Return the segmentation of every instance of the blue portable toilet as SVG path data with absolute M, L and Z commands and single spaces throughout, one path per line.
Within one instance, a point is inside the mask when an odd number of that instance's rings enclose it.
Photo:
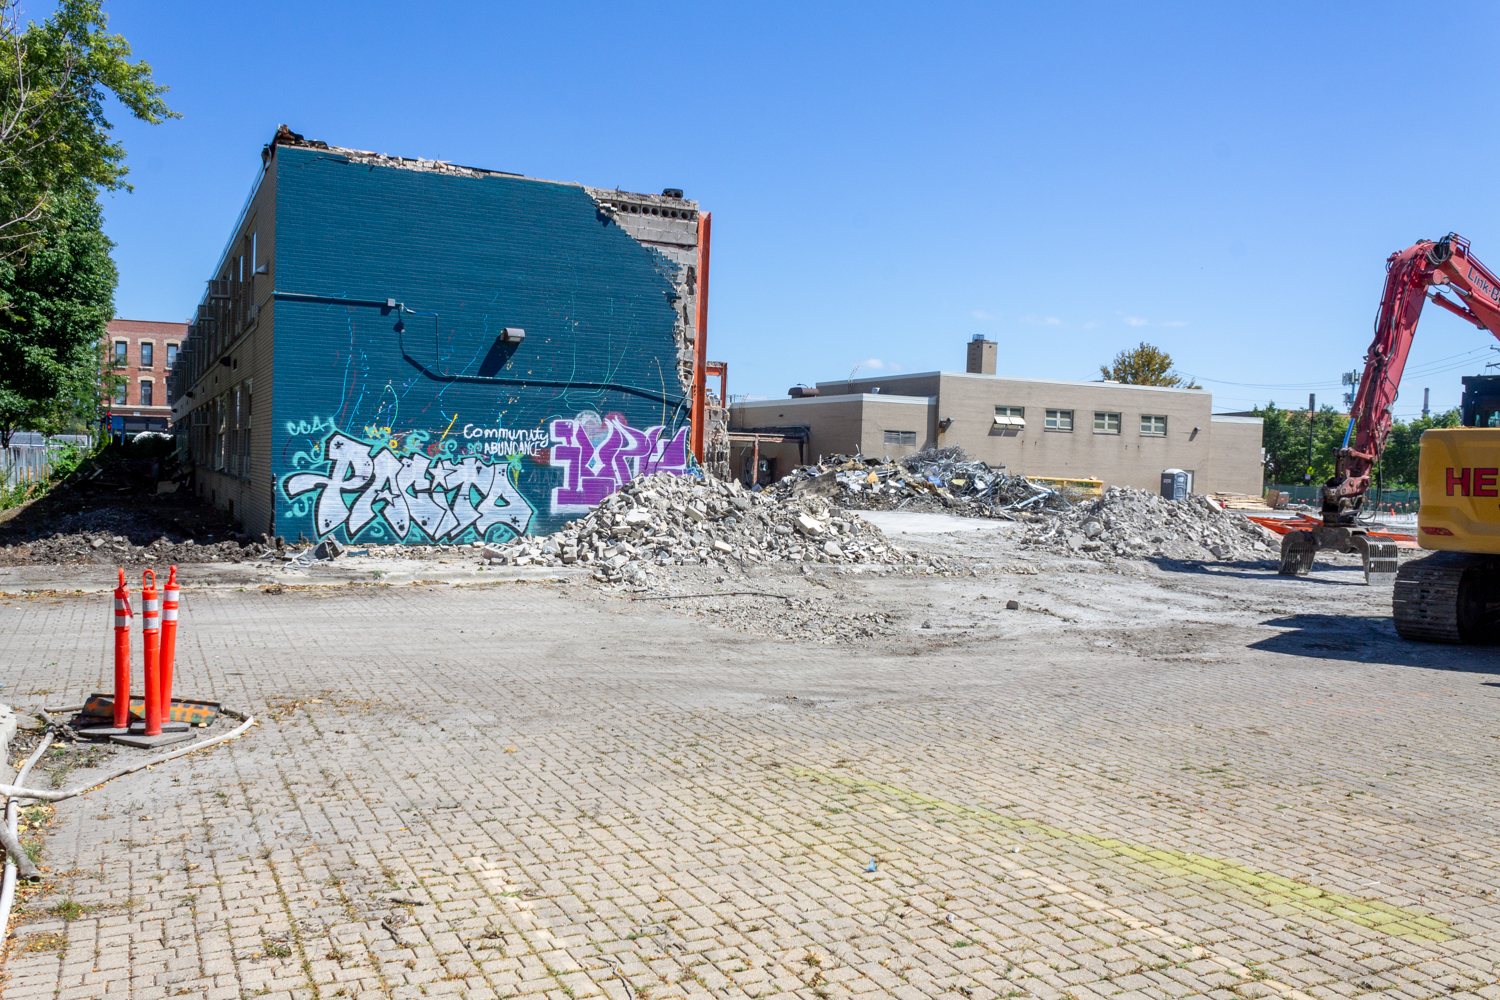
M 1175 500 L 1185 499 L 1190 493 L 1190 476 L 1186 471 L 1179 469 L 1167 469 L 1161 473 L 1161 495 L 1165 498 Z

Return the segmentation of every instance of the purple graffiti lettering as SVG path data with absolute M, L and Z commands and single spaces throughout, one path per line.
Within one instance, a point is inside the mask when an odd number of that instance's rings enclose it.
M 668 442 L 660 441 L 666 427 L 660 425 L 644 430 L 633 428 L 615 416 L 601 421 L 607 430 L 597 449 L 586 432 L 586 427 L 601 425 L 598 416 L 590 414 L 574 419 L 559 419 L 551 423 L 550 432 L 554 445 L 551 450 L 550 465 L 563 471 L 564 483 L 552 491 L 553 514 L 582 512 L 597 504 L 634 478 L 658 472 L 686 474 L 688 470 L 686 443 L 687 428 L 682 426 Z

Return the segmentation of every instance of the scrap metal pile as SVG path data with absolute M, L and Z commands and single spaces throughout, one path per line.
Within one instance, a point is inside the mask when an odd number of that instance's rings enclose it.
M 789 497 L 812 493 L 834 497 L 839 505 L 850 509 L 940 512 L 972 517 L 1015 519 L 1019 512 L 1057 512 L 1069 509 L 1069 500 L 1061 492 L 1022 476 L 1008 474 L 979 461 L 971 461 L 960 447 L 928 449 L 893 462 L 859 456 L 833 456 L 816 465 L 801 467 L 771 487 L 778 496 Z
M 1210 497 L 1194 494 L 1180 500 L 1168 500 L 1150 492 L 1124 487 L 1109 487 L 1099 498 L 1075 505 L 1058 516 L 1031 520 L 1019 545 L 1098 560 L 1159 558 L 1189 560 L 1262 560 L 1272 557 L 1280 543 L 1278 537 L 1244 517 L 1227 511 Z
M 549 536 L 519 539 L 483 548 L 483 559 L 503 564 L 553 566 L 579 564 L 592 566 L 597 579 L 644 587 L 674 566 L 709 564 L 746 568 L 755 564 L 798 563 L 865 564 L 900 572 L 949 572 L 955 568 L 945 556 L 922 556 L 894 547 L 878 528 L 855 517 L 847 517 L 824 497 L 812 494 L 786 498 L 768 491 L 753 494 L 734 482 L 698 479 L 660 473 L 632 480 L 588 514 Z

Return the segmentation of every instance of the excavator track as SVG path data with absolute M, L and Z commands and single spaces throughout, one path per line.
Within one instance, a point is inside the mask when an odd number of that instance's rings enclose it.
M 1457 644 L 1495 640 L 1500 632 L 1500 560 L 1492 556 L 1440 552 L 1402 564 L 1397 574 L 1393 592 L 1393 618 L 1397 634 L 1411 640 Z

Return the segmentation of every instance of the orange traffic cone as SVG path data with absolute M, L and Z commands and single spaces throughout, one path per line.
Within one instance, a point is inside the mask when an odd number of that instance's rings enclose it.
M 164 721 L 170 719 L 176 634 L 178 624 L 179 592 L 177 581 L 177 566 L 171 566 L 163 597 L 161 622 L 160 663 L 160 678 L 161 700 Z
M 128 728 L 131 676 L 130 653 L 130 625 L 131 613 L 123 567 L 119 571 L 119 583 L 114 595 L 115 653 L 115 690 L 113 708 L 113 727 L 122 730 Z
M 148 569 L 143 572 L 142 602 L 143 606 L 144 697 L 145 705 L 145 736 L 159 736 L 162 732 L 161 679 L 160 672 L 160 605 L 156 588 L 156 578 L 153 570 Z M 150 584 L 146 583 L 146 576 L 150 576 Z

